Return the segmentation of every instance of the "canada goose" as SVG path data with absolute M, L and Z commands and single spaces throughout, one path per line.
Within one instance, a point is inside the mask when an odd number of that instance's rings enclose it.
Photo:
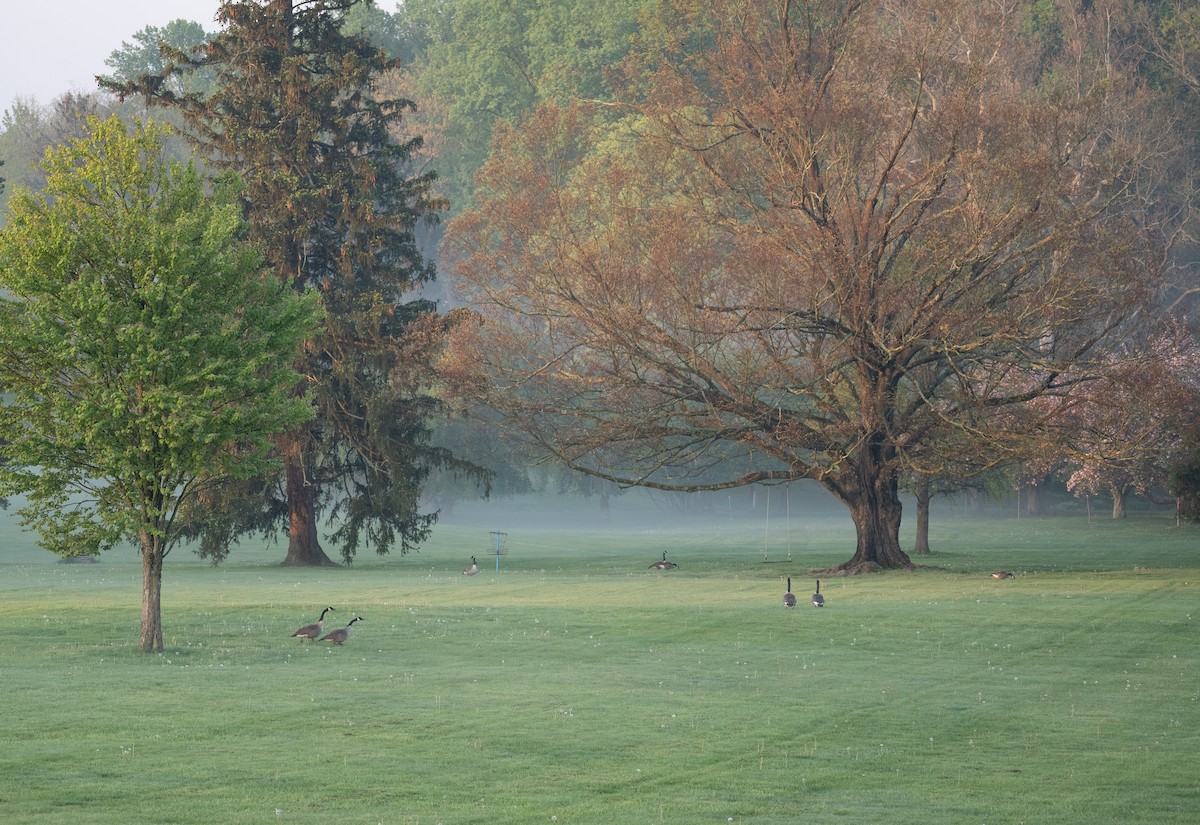
M 791 591 L 790 576 L 787 580 L 787 591 L 783 598 L 784 603 L 786 607 L 790 608 L 795 606 L 797 602 L 796 597 Z
M 356 616 L 345 627 L 334 630 L 324 636 L 319 640 L 330 642 L 340 646 L 349 637 L 350 628 L 355 622 L 363 620 L 362 617 Z
M 323 621 L 326 613 L 335 610 L 330 606 L 322 611 L 320 617 L 316 623 L 308 624 L 298 629 L 291 637 L 314 640 L 323 632 Z
M 475 575 L 479 570 L 475 556 L 471 556 L 471 564 L 462 571 L 464 575 L 471 576 Z
M 993 578 L 1000 579 L 1004 579 L 1011 578 L 1015 575 L 1011 572 L 1007 571 L 996 571 L 991 574 Z
M 666 551 L 664 551 L 662 555 L 662 561 L 657 561 L 650 565 L 650 569 L 663 570 L 670 570 L 678 568 L 676 564 L 666 560 Z
M 819 580 L 816 580 L 816 590 L 812 596 L 812 602 L 815 607 L 823 607 L 825 603 L 824 596 L 821 595 L 819 591 L 820 584 Z

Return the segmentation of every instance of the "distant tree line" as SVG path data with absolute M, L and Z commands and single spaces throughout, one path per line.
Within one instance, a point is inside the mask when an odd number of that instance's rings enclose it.
M 898 540 L 900 490 L 913 489 L 921 508 L 938 491 L 1019 488 L 1030 501 L 1054 477 L 1080 495 L 1109 494 L 1116 516 L 1128 492 L 1167 488 L 1184 508 L 1197 497 L 1194 198 L 1200 112 L 1200 14 L 1183 0 L 1028 0 L 998 10 L 964 2 L 697 3 L 684 0 L 520 0 L 408 0 L 391 11 L 360 0 L 223 2 L 213 31 L 188 20 L 140 30 L 111 54 L 102 93 L 65 95 L 48 106 L 20 100 L 0 120 L 0 168 L 12 189 L 45 185 L 36 158 L 81 131 L 84 115 L 149 116 L 176 124 L 169 151 L 242 176 L 248 235 L 278 282 L 319 291 L 328 319 L 294 361 L 317 417 L 276 444 L 286 472 L 213 490 L 180 516 L 179 528 L 216 561 L 246 532 L 289 532 L 288 563 L 328 563 L 317 526 L 328 521 L 344 562 L 363 547 L 408 549 L 428 534 L 434 501 L 446 506 L 459 496 L 525 491 L 545 481 L 526 467 L 551 455 L 579 489 L 597 483 L 691 490 L 812 478 L 845 502 L 860 531 L 850 570 L 908 565 Z

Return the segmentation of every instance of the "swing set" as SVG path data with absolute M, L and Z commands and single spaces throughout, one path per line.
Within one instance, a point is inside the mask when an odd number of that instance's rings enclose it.
M 792 562 L 790 531 L 790 484 L 785 484 L 785 535 L 786 559 L 768 559 L 768 546 L 770 522 L 771 486 L 766 486 L 766 514 L 764 526 L 763 564 L 784 564 Z

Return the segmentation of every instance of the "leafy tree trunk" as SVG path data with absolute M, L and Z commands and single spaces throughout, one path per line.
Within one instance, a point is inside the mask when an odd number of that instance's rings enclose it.
M 153 536 L 142 530 L 141 539 L 141 547 L 143 578 L 143 594 L 140 627 L 139 650 L 148 653 L 156 653 L 163 651 L 163 637 L 161 619 L 161 585 L 164 554 L 164 545 L 161 537 Z
M 1129 488 L 1127 484 L 1114 483 L 1110 485 L 1110 490 L 1113 500 L 1112 519 L 1122 519 L 1126 517 L 1126 512 L 1125 501 Z
M 1026 485 L 1026 514 L 1034 516 L 1041 515 L 1043 510 L 1042 504 L 1041 485 L 1038 479 Z
M 285 449 L 285 477 L 288 511 L 288 529 L 289 539 L 288 550 L 283 566 L 335 566 L 334 562 L 325 554 L 318 538 L 314 488 L 306 476 L 303 448 L 298 439 L 292 438 Z
M 916 491 L 916 497 L 917 513 L 915 555 L 927 555 L 931 553 L 929 543 L 929 520 L 930 502 L 932 497 L 931 486 L 927 476 L 921 476 L 917 482 Z

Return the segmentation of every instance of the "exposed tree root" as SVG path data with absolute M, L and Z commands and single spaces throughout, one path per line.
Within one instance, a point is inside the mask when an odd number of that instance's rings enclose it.
M 830 577 L 854 576 L 872 573 L 886 572 L 892 570 L 913 571 L 923 567 L 911 563 L 893 568 L 885 567 L 875 562 L 847 562 L 827 569 L 810 571 L 810 575 L 816 575 Z
M 314 561 L 305 560 L 301 561 L 285 558 L 281 565 L 283 567 L 295 567 L 299 568 L 308 567 L 319 568 L 338 567 L 342 567 L 342 565 L 332 560 L 326 555 L 322 553 L 318 560 Z

